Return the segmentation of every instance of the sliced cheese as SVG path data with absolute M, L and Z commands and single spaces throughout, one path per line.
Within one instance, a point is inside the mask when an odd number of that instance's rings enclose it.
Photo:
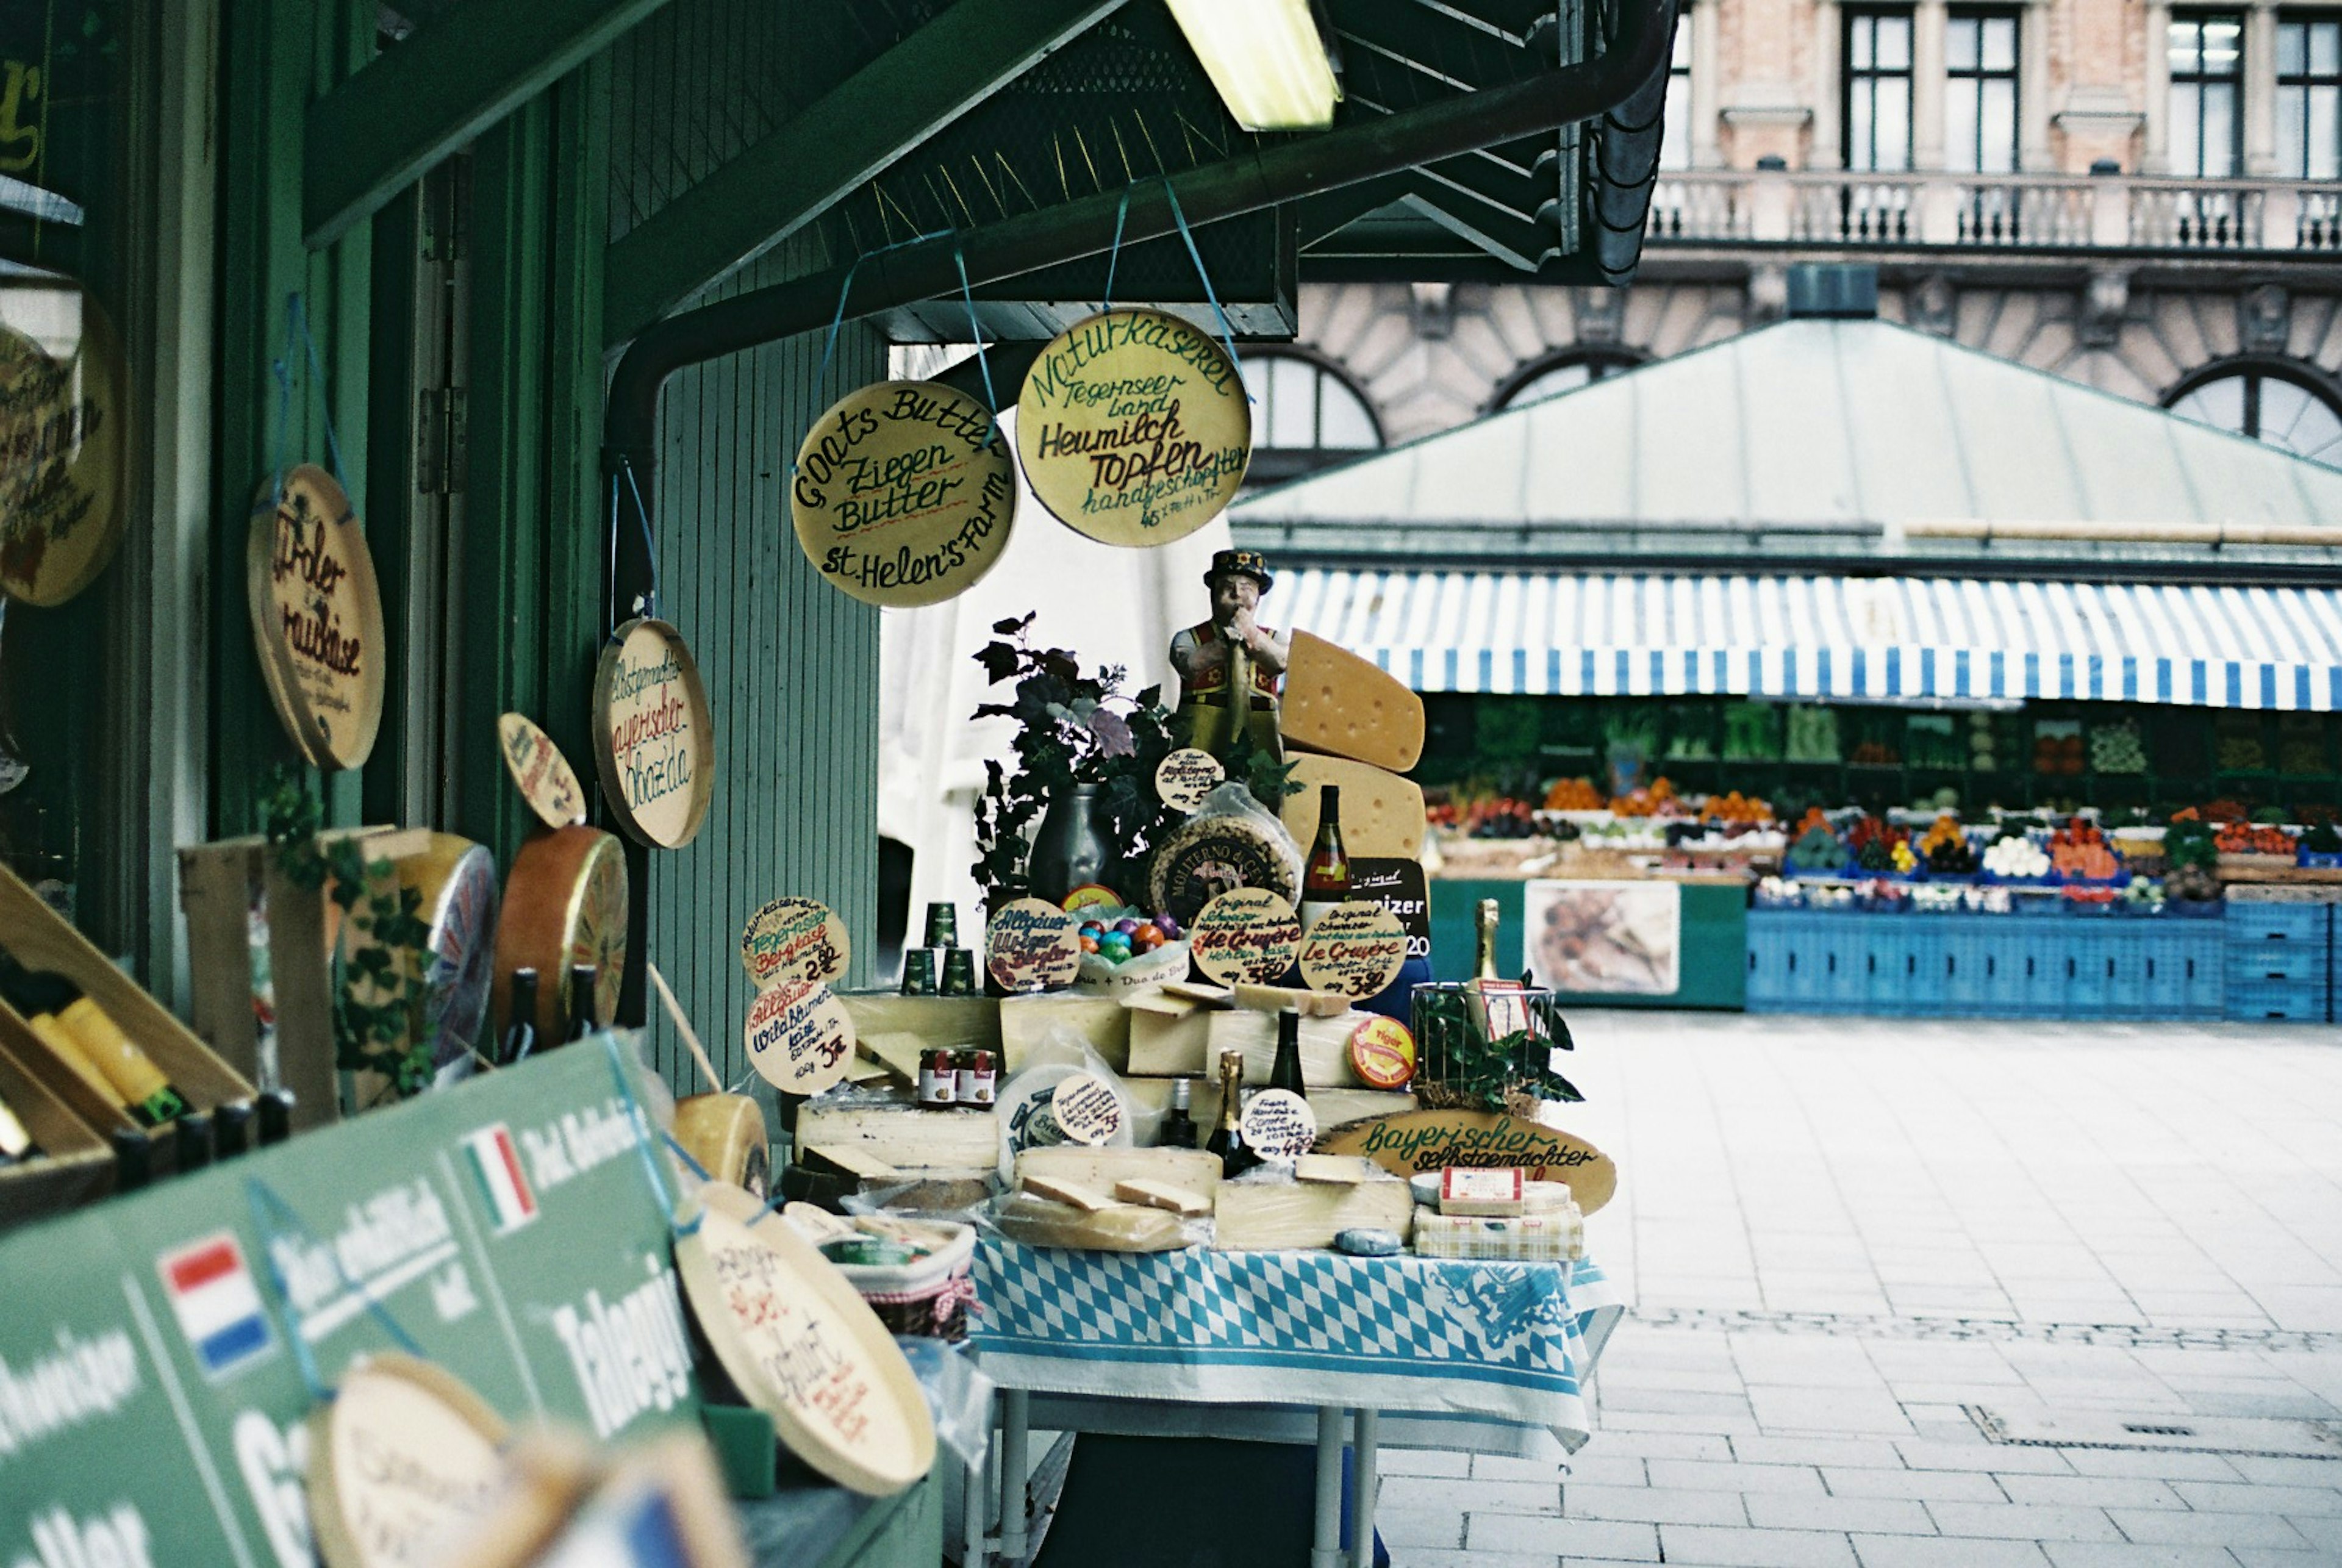
M 1354 857 L 1414 859 L 1420 857 L 1426 829 L 1425 800 L 1419 785 L 1381 768 L 1337 757 L 1294 754 L 1291 781 L 1302 788 L 1284 800 L 1279 816 L 1298 844 L 1309 846 L 1316 834 L 1322 786 L 1332 785 L 1339 789 L 1339 825 L 1346 852 Z
M 1166 1210 L 1184 1216 L 1194 1217 L 1210 1213 L 1214 1206 L 1211 1199 L 1165 1183 L 1141 1179 L 1116 1182 L 1113 1195 L 1126 1202 Z
M 1066 1204 L 1087 1213 L 1099 1213 L 1116 1206 L 1117 1198 L 1079 1183 L 1027 1173 L 1021 1179 L 1022 1190 L 1036 1196 Z
M 1306 1017 L 1319 1018 L 1338 1016 L 1350 1009 L 1350 999 L 1338 994 L 1296 988 L 1240 983 L 1233 988 L 1237 1007 L 1276 1014 L 1289 1008 Z
M 1293 633 L 1281 709 L 1280 727 L 1285 739 L 1299 748 L 1368 764 L 1398 774 L 1412 768 L 1421 758 L 1426 729 L 1423 700 L 1400 682 L 1368 661 L 1305 632 Z
M 1350 1185 L 1365 1181 L 1375 1168 L 1369 1161 L 1358 1156 L 1312 1154 L 1300 1156 L 1296 1163 L 1295 1174 L 1298 1181 L 1306 1182 Z
M 800 1163 L 816 1169 L 826 1169 L 867 1181 L 896 1181 L 902 1178 L 903 1172 L 896 1166 L 848 1144 L 807 1145 L 800 1153 Z

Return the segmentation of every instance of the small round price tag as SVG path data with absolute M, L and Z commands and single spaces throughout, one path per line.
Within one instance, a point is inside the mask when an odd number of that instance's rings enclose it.
M 1335 906 L 1319 918 L 1301 944 L 1299 961 L 1305 981 L 1311 989 L 1359 1000 L 1376 995 L 1393 984 L 1406 957 L 1406 935 L 1399 916 L 1380 904 L 1353 901 Z
M 1373 1088 L 1388 1091 L 1402 1088 L 1411 1081 L 1416 1066 L 1416 1041 L 1407 1027 L 1396 1020 L 1377 1015 L 1363 1019 L 1351 1034 L 1348 1048 L 1352 1064 L 1360 1079 Z
M 1215 897 L 1199 912 L 1190 928 L 1191 955 L 1206 974 L 1221 984 L 1276 983 L 1291 970 L 1300 941 L 1299 921 L 1288 902 L 1265 888 L 1240 888 Z
M 1240 1129 L 1245 1144 L 1266 1161 L 1293 1162 L 1310 1151 L 1316 1138 L 1316 1118 L 1306 1099 L 1286 1090 L 1268 1089 L 1256 1094 L 1241 1112 Z
M 995 913 L 986 930 L 986 969 L 995 982 L 1009 993 L 1060 989 L 1071 984 L 1078 974 L 1081 954 L 1078 918 L 1045 900 L 1031 898 L 1014 901 Z
M 759 993 L 749 1010 L 745 1027 L 746 1048 L 757 1073 L 778 1089 L 803 1096 L 816 1094 L 840 1082 L 847 1072 L 856 1045 L 856 1031 L 843 1004 L 824 983 L 786 979 Z
M 844 975 L 850 959 L 850 943 L 841 919 L 826 905 L 806 897 L 785 897 L 769 902 L 752 916 L 742 932 L 741 959 L 752 982 L 761 989 L 788 978 L 833 983 Z
M 1207 794 L 1226 780 L 1226 769 L 1216 757 L 1200 748 L 1180 748 L 1168 754 L 1158 766 L 1156 776 L 1158 796 L 1168 805 L 1179 811 L 1191 814 L 1198 808 Z
M 534 814 L 548 827 L 556 829 L 585 822 L 586 810 L 582 786 L 570 764 L 551 738 L 533 722 L 519 713 L 506 713 L 497 721 L 500 747 L 507 771 Z
M 1122 1128 L 1125 1120 L 1122 1101 L 1114 1089 L 1094 1074 L 1078 1072 L 1060 1082 L 1052 1098 L 1052 1115 L 1068 1142 L 1091 1146 L 1103 1146 L 1111 1142 Z

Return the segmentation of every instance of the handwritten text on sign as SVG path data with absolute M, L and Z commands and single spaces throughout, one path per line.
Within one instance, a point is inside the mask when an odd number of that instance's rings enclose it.
M 1064 910 L 1041 899 L 1022 899 L 1007 904 L 993 915 L 986 933 L 987 969 L 996 983 L 1008 992 L 1059 989 L 1071 984 L 1078 974 L 1081 954 L 1078 920 Z
M 356 767 L 370 752 L 380 718 L 383 685 L 380 651 L 372 644 L 382 624 L 378 588 L 362 528 L 341 485 L 321 468 L 303 464 L 283 476 L 282 484 L 263 491 L 268 527 L 265 594 L 253 608 L 265 621 L 256 630 L 290 688 L 278 693 L 285 717 L 302 745 L 321 766 Z
M 900 1439 L 873 1429 L 886 1396 L 855 1340 L 818 1295 L 806 1290 L 779 1255 L 731 1217 L 711 1212 L 702 1216 L 701 1236 L 732 1330 L 752 1356 L 761 1387 L 748 1392 L 778 1402 L 797 1423 L 811 1429 L 816 1442 L 851 1453 L 875 1446 L 895 1446 Z
M 769 902 L 753 915 L 744 930 L 741 947 L 743 961 L 752 981 L 761 988 L 791 977 L 832 983 L 844 974 L 851 952 L 843 923 L 827 906 L 808 898 L 786 897 Z
M 1051 1114 L 1069 1142 L 1100 1147 L 1111 1142 L 1121 1129 L 1125 1119 L 1122 1101 L 1115 1090 L 1093 1074 L 1076 1073 L 1060 1082 L 1053 1095 Z
M 583 789 L 574 771 L 550 736 L 523 714 L 508 712 L 499 718 L 499 736 L 507 770 L 534 813 L 548 827 L 558 828 L 585 821 Z
M 1232 362 L 1207 333 L 1173 316 L 1149 310 L 1114 310 L 1079 323 L 1048 345 L 1031 368 L 1019 398 L 1017 442 L 1028 482 L 1047 509 L 1077 531 L 1106 543 L 1126 546 L 1158 545 L 1184 537 L 1222 512 L 1242 481 L 1251 453 L 1251 416 L 1244 385 Z
M 745 1026 L 746 1045 L 756 1072 L 777 1088 L 792 1094 L 812 1094 L 834 1085 L 846 1075 L 856 1044 L 854 1027 L 844 1005 L 825 984 L 803 980 L 786 980 L 759 993 L 750 1008 Z
M 665 623 L 648 619 L 633 622 L 604 654 L 596 691 L 605 788 L 617 799 L 637 836 L 661 847 L 680 847 L 696 834 L 712 783 L 706 773 L 712 745 L 707 703 L 695 664 L 678 632 Z
M 1296 1161 L 1311 1149 L 1316 1135 L 1316 1120 L 1306 1100 L 1288 1091 L 1269 1088 L 1255 1094 L 1241 1114 L 1240 1131 L 1246 1145 L 1265 1159 L 1275 1161 Z
M 1325 913 L 1303 941 L 1299 961 L 1305 981 L 1311 988 L 1360 1000 L 1377 995 L 1396 980 L 1406 956 L 1407 937 L 1398 916 L 1378 903 L 1346 902 Z
M 1276 983 L 1292 968 L 1299 941 L 1299 922 L 1290 904 L 1274 893 L 1260 888 L 1241 888 L 1220 895 L 1206 905 L 1191 924 L 1191 954 L 1206 976 L 1223 984 Z
M 801 548 L 831 585 L 866 603 L 898 606 L 931 605 L 962 594 L 996 564 L 1006 544 L 1016 500 L 1013 461 L 1006 438 L 983 404 L 938 383 L 886 382 L 864 388 L 832 406 L 806 437 L 791 485 L 792 515 Z

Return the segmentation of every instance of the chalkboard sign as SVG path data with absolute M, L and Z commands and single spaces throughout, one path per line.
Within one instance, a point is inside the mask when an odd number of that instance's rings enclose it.
M 0 1508 L 0 1563 L 169 1563 L 173 1568 L 311 1568 L 315 1541 L 303 1492 L 307 1423 L 318 1401 L 303 1362 L 329 1387 L 360 1357 L 413 1347 L 517 1426 L 541 1418 L 625 1440 L 697 1421 L 700 1399 L 673 1264 L 667 1215 L 652 1184 L 638 1097 L 650 1082 L 629 1044 L 603 1036 L 0 1240 L 0 1277 L 11 1282 L 7 1312 L 0 1313 L 0 1454 L 7 1505 Z

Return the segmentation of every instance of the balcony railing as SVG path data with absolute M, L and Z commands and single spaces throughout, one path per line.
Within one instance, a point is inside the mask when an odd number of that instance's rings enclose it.
M 1745 245 L 1894 249 L 1950 246 L 2054 251 L 2131 250 L 2189 253 L 2342 252 L 2342 185 L 2282 181 L 2218 181 L 2137 176 L 2052 176 L 1800 173 L 1758 170 L 1668 174 L 1656 184 L 1646 236 L 1652 246 Z

